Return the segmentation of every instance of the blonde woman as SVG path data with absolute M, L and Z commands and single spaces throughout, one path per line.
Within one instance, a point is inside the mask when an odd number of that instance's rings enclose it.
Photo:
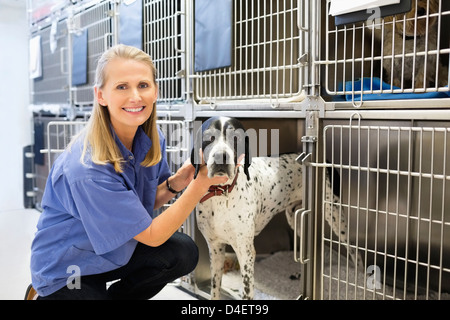
M 133 47 L 118 45 L 104 53 L 98 63 L 94 88 L 95 100 L 92 115 L 84 131 L 73 140 L 68 148 L 55 162 L 49 175 L 42 201 L 43 209 L 32 246 L 31 266 L 32 284 L 41 299 L 149 299 L 157 293 L 168 283 L 192 271 L 198 262 L 198 250 L 191 238 L 177 231 L 212 184 L 224 183 L 226 178 L 208 178 L 205 166 L 197 179 L 193 180 L 194 168 L 187 162 L 172 177 L 167 163 L 165 151 L 165 138 L 156 125 L 156 110 L 155 105 L 157 97 L 156 70 L 149 56 L 144 52 Z M 153 211 L 169 201 L 177 193 L 184 189 L 183 193 L 170 207 L 157 217 L 152 216 Z M 107 288 L 106 282 L 117 281 Z

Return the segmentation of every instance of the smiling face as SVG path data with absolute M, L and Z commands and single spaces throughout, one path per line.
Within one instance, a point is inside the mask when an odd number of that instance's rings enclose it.
M 110 61 L 106 67 L 105 72 L 106 77 L 103 86 L 100 88 L 95 87 L 95 93 L 99 104 L 108 108 L 111 123 L 115 131 L 119 138 L 126 147 L 130 147 L 137 129 L 141 125 L 149 118 L 153 111 L 153 107 L 157 97 L 157 88 L 151 68 L 143 62 L 122 58 L 115 58 Z

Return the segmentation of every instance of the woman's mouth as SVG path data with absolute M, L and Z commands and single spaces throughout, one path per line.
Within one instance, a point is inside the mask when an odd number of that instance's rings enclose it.
M 136 113 L 141 112 L 145 107 L 146 106 L 140 106 L 142 107 L 130 108 L 123 108 L 123 110 L 127 111 L 125 112 Z

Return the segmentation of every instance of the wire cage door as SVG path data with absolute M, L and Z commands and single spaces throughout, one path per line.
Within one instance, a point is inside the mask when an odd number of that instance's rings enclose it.
M 144 51 L 148 53 L 152 58 L 158 73 L 157 77 L 159 93 L 158 96 L 158 105 L 174 105 L 186 102 L 186 56 L 187 52 L 186 45 L 186 36 L 187 32 L 185 27 L 186 5 L 184 0 L 143 0 L 143 23 Z
M 232 0 L 230 4 L 230 47 L 225 49 L 230 51 L 229 66 L 217 67 L 212 66 L 208 69 L 194 72 L 194 99 L 199 104 L 221 104 L 241 102 L 249 104 L 257 102 L 261 105 L 268 104 L 274 106 L 288 102 L 302 101 L 304 97 L 303 86 L 305 74 L 301 59 L 307 49 L 307 38 L 305 34 L 308 30 L 307 26 L 308 22 L 309 1 L 294 1 L 290 0 L 276 1 L 259 0 L 249 1 Z M 197 43 L 194 50 L 199 50 L 200 46 L 207 47 L 208 43 Z M 211 48 L 213 53 L 217 48 Z
M 406 124 L 382 124 L 378 121 L 373 123 L 350 125 L 329 124 L 324 129 L 323 165 L 331 169 L 331 183 L 334 193 L 340 194 L 339 202 L 333 204 L 323 197 L 324 207 L 334 206 L 346 224 L 340 226 L 340 232 L 347 232 L 349 242 L 344 243 L 330 231 L 325 222 L 331 218 L 322 216 L 320 280 L 321 284 L 320 299 L 450 299 L 450 281 L 450 177 L 449 173 L 450 157 L 450 129 L 445 127 L 410 126 Z M 353 263 L 348 254 L 353 250 L 359 255 L 360 263 Z

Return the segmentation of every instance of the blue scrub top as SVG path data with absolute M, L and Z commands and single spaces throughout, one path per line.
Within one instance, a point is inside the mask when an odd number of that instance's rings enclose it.
M 123 173 L 117 173 L 112 164 L 100 165 L 94 164 L 90 159 L 86 159 L 84 165 L 80 161 L 84 139 L 78 139 L 69 150 L 64 151 L 56 160 L 49 174 L 42 201 L 43 210 L 37 225 L 37 231 L 32 244 L 31 265 L 32 283 L 39 295 L 46 296 L 58 290 L 66 285 L 69 277 L 73 276 L 74 266 L 81 271 L 82 276 L 102 273 L 116 269 L 127 264 L 133 253 L 137 243 L 133 238 L 151 225 L 157 187 L 171 175 L 167 162 L 165 139 L 161 131 L 159 131 L 162 159 L 158 164 L 151 167 L 144 167 L 140 165 L 153 143 L 140 126 L 133 142 L 133 153 L 126 149 L 116 136 L 116 142 L 126 161 L 123 165 Z

